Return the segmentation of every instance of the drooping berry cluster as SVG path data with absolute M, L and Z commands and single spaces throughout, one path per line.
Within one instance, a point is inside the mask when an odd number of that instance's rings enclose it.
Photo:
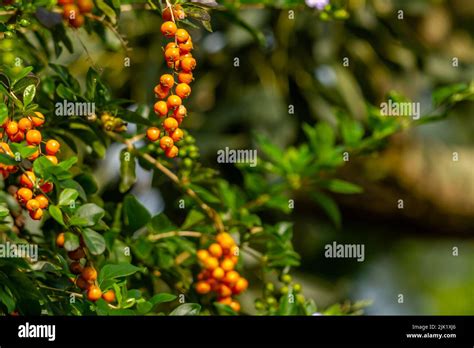
M 196 66 L 196 62 L 191 53 L 193 46 L 192 40 L 190 34 L 184 29 L 178 28 L 174 21 L 177 19 L 183 19 L 185 16 L 183 9 L 177 5 L 173 9 L 167 8 L 163 13 L 164 22 L 161 27 L 161 31 L 164 37 L 174 39 L 166 45 L 164 49 L 164 56 L 168 66 L 172 71 L 167 74 L 163 74 L 160 78 L 159 84 L 155 85 L 154 92 L 159 101 L 154 104 L 154 112 L 162 119 L 161 128 L 155 127 L 150 127 L 146 134 L 148 139 L 153 142 L 159 141 L 160 147 L 165 151 L 165 155 L 169 158 L 175 158 L 178 154 L 179 150 L 176 144 L 183 139 L 184 133 L 179 127 L 187 114 L 186 108 L 183 104 L 183 100 L 189 97 L 191 93 L 191 89 L 190 84 L 193 80 L 193 71 Z
M 72 279 L 75 285 L 80 289 L 86 291 L 87 299 L 94 302 L 101 298 L 108 302 L 114 302 L 116 297 L 114 290 L 109 290 L 103 293 L 97 283 L 98 274 L 95 268 L 88 262 L 86 253 L 85 252 L 85 246 L 81 238 L 81 246 L 78 248 L 67 253 L 69 261 L 69 268 L 72 274 L 76 275 L 76 278 Z M 59 233 L 56 239 L 56 245 L 60 248 L 64 247 L 65 241 L 65 233 Z
M 29 155 L 27 158 L 30 163 L 28 167 L 32 167 L 32 163 L 41 156 L 44 156 L 55 165 L 59 164 L 56 155 L 61 147 L 57 140 L 51 139 L 45 142 L 43 140 L 40 128 L 44 123 L 45 119 L 43 113 L 36 112 L 28 117 L 23 117 L 16 121 L 12 118 L 8 118 L 1 127 L 4 129 L 0 133 L 3 140 L 0 143 L 0 153 L 5 154 L 15 161 L 8 165 L 0 163 L 0 172 L 4 179 L 8 178 L 10 174 L 21 173 L 19 176 L 19 184 L 21 187 L 16 191 L 15 195 L 19 203 L 27 209 L 32 219 L 39 220 L 43 217 L 43 210 L 48 207 L 49 201 L 46 194 L 53 190 L 53 184 L 36 177 L 35 173 L 29 169 L 24 169 L 25 165 L 20 165 L 22 158 L 17 156 L 11 149 L 11 143 L 21 143 L 26 140 Z M 44 150 L 40 145 L 44 143 Z
M 63 17 L 72 27 L 77 28 L 81 27 L 84 23 L 85 18 L 83 14 L 89 13 L 94 9 L 94 4 L 92 0 L 58 0 L 58 5 L 63 6 Z
M 234 269 L 238 261 L 239 249 L 230 234 L 223 232 L 216 235 L 216 243 L 212 243 L 207 249 L 198 250 L 197 256 L 204 269 L 198 275 L 198 282 L 195 287 L 197 292 L 204 295 L 214 291 L 217 295 L 217 302 L 228 305 L 236 312 L 240 311 L 240 303 L 231 297 L 237 295 L 245 291 L 248 286 L 248 281 L 243 277 Z

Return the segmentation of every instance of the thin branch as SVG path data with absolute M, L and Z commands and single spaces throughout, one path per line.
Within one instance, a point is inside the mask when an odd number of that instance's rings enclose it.
M 149 235 L 148 238 L 151 241 L 155 241 L 166 238 L 177 236 L 193 237 L 197 237 L 198 238 L 202 236 L 202 232 L 190 231 L 171 231 L 169 232 L 161 233 L 159 234 Z

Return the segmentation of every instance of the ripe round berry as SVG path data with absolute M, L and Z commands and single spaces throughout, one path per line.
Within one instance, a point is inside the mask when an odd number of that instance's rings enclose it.
M 175 23 L 171 21 L 167 21 L 162 24 L 161 29 L 162 34 L 167 37 L 173 37 L 175 34 L 177 30 L 177 27 Z
M 83 26 L 85 19 L 84 15 L 78 14 L 76 17 L 69 19 L 69 24 L 74 28 L 79 28 Z
M 199 281 L 196 285 L 196 291 L 200 294 L 206 294 L 210 292 L 211 288 L 211 287 L 208 282 L 203 281 Z
M 80 259 L 85 257 L 85 253 L 83 249 L 81 248 L 79 248 L 73 251 L 68 252 L 68 257 L 72 260 L 76 260 L 74 261 L 80 260 Z
M 180 55 L 180 53 L 179 48 L 169 48 L 165 50 L 165 58 L 167 62 L 174 62 L 179 59 Z
M 60 248 L 64 247 L 65 239 L 65 235 L 64 233 L 60 233 L 57 235 L 56 242 L 56 246 Z
M 73 261 L 69 266 L 69 268 L 71 272 L 72 273 L 78 275 L 76 274 L 81 274 L 83 270 L 83 266 L 79 263 L 81 262 Z
M 193 44 L 191 38 L 189 38 L 186 42 L 182 43 L 179 44 L 180 54 L 186 54 L 192 51 L 193 47 Z
M 189 33 L 184 29 L 177 29 L 175 34 L 176 40 L 177 38 L 178 43 L 183 43 L 187 41 L 190 37 Z
M 19 143 L 19 142 L 23 141 L 25 137 L 24 132 L 19 130 L 16 134 L 12 135 L 9 135 L 9 139 L 13 142 Z
M 167 100 L 167 104 L 169 108 L 173 108 L 173 109 L 178 107 L 182 104 L 182 100 L 179 96 L 175 95 L 170 95 Z
M 48 207 L 49 203 L 48 199 L 45 195 L 41 194 L 35 197 L 35 199 L 39 202 L 41 210 L 42 209 L 46 209 Z
M 45 121 L 45 119 L 44 115 L 40 112 L 35 112 L 33 116 L 31 116 L 31 120 L 34 127 L 39 127 L 43 125 Z
M 211 271 L 219 267 L 219 263 L 217 258 L 214 257 L 210 257 L 205 260 L 204 259 L 204 264 L 205 268 Z
M 55 165 L 57 165 L 58 164 L 58 160 L 56 156 L 54 156 L 46 155 L 48 156 L 44 156 Z
M 226 258 L 221 262 L 220 266 L 223 270 L 227 272 L 233 270 L 235 265 L 234 264 L 231 259 L 227 258 Z
M 88 300 L 94 302 L 101 298 L 102 294 L 102 293 L 99 287 L 95 285 L 91 285 L 87 291 L 87 296 Z
M 186 72 L 190 72 L 195 69 L 196 65 L 196 61 L 194 58 L 190 57 L 186 57 L 181 60 L 181 64 L 180 65 L 183 71 Z
M 217 291 L 220 297 L 228 297 L 232 295 L 232 291 L 231 290 L 227 285 L 222 284 L 218 287 Z
M 235 284 L 232 290 L 235 294 L 239 294 L 244 291 L 248 288 L 248 282 L 245 278 L 241 277 L 240 277 Z
M 53 183 L 48 182 L 40 184 L 40 188 L 44 193 L 48 193 L 52 191 L 54 187 Z
M 35 199 L 31 199 L 27 201 L 26 205 L 26 209 L 30 211 L 30 212 L 35 211 L 39 209 L 40 209 L 39 202 Z
M 181 83 L 189 84 L 192 83 L 193 79 L 193 74 L 190 72 L 180 72 L 178 75 L 178 81 Z
M 169 88 L 173 87 L 175 80 L 174 82 L 174 77 L 170 74 L 165 74 L 160 77 L 160 83 L 163 88 Z
M 231 270 L 226 273 L 224 277 L 224 282 L 229 285 L 231 286 L 235 284 L 237 282 L 240 277 L 239 273 L 233 270 Z
M 180 98 L 184 99 L 188 97 L 191 93 L 191 88 L 188 84 L 184 83 L 181 83 L 176 86 L 176 93 Z
M 147 131 L 146 136 L 147 134 L 147 138 L 151 141 L 154 142 L 158 140 L 160 136 L 160 130 L 156 127 L 150 127 Z
M 76 286 L 83 290 L 87 290 L 92 286 L 87 281 L 80 276 L 80 277 L 77 278 L 76 282 Z
M 168 114 L 168 106 L 166 102 L 164 101 L 159 101 L 154 104 L 154 111 L 157 115 L 162 116 L 164 116 Z
M 220 232 L 216 237 L 217 242 L 221 245 L 222 248 L 226 249 L 230 249 L 235 243 L 231 235 L 225 232 Z
M 172 147 L 165 150 L 165 156 L 169 158 L 174 158 L 179 155 L 179 150 L 177 146 L 172 146 Z
M 42 137 L 41 132 L 40 132 L 37 130 L 29 130 L 26 134 L 26 140 L 29 145 L 38 145 L 41 143 L 42 139 Z
M 201 249 L 197 251 L 197 258 L 201 261 L 203 261 L 209 257 L 209 252 L 207 250 Z
M 85 267 L 82 272 L 82 276 L 86 281 L 90 281 L 91 282 L 96 280 L 97 278 L 97 272 L 93 267 L 87 266 L 89 267 Z
M 78 7 L 74 4 L 68 4 L 63 7 L 63 18 L 66 20 L 71 20 L 75 18 L 80 15 L 80 11 Z
M 223 279 L 225 275 L 225 271 L 220 267 L 218 267 L 212 271 L 212 277 L 217 280 L 219 280 Z
M 87 13 L 91 12 L 94 7 L 94 4 L 92 0 L 77 0 L 77 4 L 79 8 L 81 13 Z
M 34 220 L 40 220 L 42 218 L 43 214 L 43 210 L 40 208 L 39 208 L 35 210 L 30 210 L 29 213 L 30 217 Z
M 20 180 L 20 185 L 27 188 L 31 189 L 33 188 L 36 181 L 36 177 L 34 173 L 31 171 L 27 171 L 21 175 Z
M 22 132 L 26 132 L 31 129 L 32 129 L 33 125 L 31 121 L 28 118 L 24 117 L 25 118 L 21 118 L 18 122 L 18 126 L 19 130 L 24 131 Z
M 170 133 L 174 131 L 177 127 L 178 129 L 178 122 L 175 118 L 171 117 L 167 117 L 163 122 L 163 125 L 164 129 Z
M 114 302 L 116 298 L 115 291 L 113 290 L 109 290 L 104 293 L 103 293 L 102 297 L 106 302 L 110 303 Z
M 180 105 L 179 107 L 174 110 L 173 114 L 176 119 L 180 119 L 184 118 L 187 114 L 187 110 L 185 106 L 184 105 Z
M 222 248 L 219 244 L 215 243 L 214 243 L 210 245 L 208 249 L 210 254 L 215 257 L 219 258 L 222 256 L 223 252 Z
M 23 204 L 32 199 L 33 197 L 33 193 L 29 188 L 23 187 L 19 189 L 16 194 L 17 196 L 18 201 Z
M 60 148 L 60 146 L 59 142 L 53 139 L 51 139 L 46 142 L 45 150 L 46 148 L 46 153 L 49 155 L 56 155 Z
M 160 145 L 161 149 L 165 150 L 172 147 L 174 144 L 174 143 L 171 137 L 167 136 L 163 136 L 160 140 Z
M 9 135 L 15 135 L 19 130 L 19 128 L 17 122 L 13 121 L 12 121 L 8 123 L 6 129 L 6 133 Z
M 233 311 L 234 310 L 235 312 L 239 312 L 241 308 L 240 303 L 237 301 L 233 300 L 229 305 Z
M 154 91 L 156 97 L 160 99 L 165 99 L 168 95 L 170 90 L 168 89 L 170 88 L 164 88 L 159 84 L 155 86 Z
M 180 128 L 176 128 L 170 135 L 174 142 L 175 143 L 176 143 L 183 139 L 184 134 L 182 130 Z M 178 121 L 177 121 L 178 123 L 180 122 Z

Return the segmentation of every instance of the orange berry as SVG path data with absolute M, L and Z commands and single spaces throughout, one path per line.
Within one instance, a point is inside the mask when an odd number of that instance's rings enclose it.
M 87 13 L 91 12 L 94 7 L 94 4 L 92 0 L 77 0 L 77 4 L 79 8 L 81 13 Z
M 169 48 L 165 50 L 165 58 L 167 62 L 174 62 L 180 58 L 180 52 L 179 48 Z
M 58 160 L 56 156 L 54 156 L 46 155 L 48 156 L 44 156 L 55 165 L 57 165 L 58 164 Z
M 94 302 L 101 298 L 102 294 L 102 292 L 99 287 L 95 285 L 91 285 L 87 291 L 87 296 L 88 300 Z
M 199 281 L 196 285 L 196 291 L 200 294 L 206 294 L 210 292 L 211 288 L 211 287 L 208 282 L 203 281 Z
M 163 122 L 163 126 L 167 132 L 172 132 L 178 127 L 178 123 L 176 119 L 172 117 L 167 117 Z
M 189 33 L 184 29 L 177 29 L 175 33 L 175 36 L 178 42 L 179 43 L 183 43 L 187 41 L 190 37 Z
M 179 118 L 184 118 L 187 114 L 187 110 L 185 106 L 184 105 L 180 105 L 179 107 L 175 109 L 173 113 L 174 117 L 178 119 Z
M 109 290 L 104 293 L 103 293 L 102 297 L 106 302 L 111 303 L 115 301 L 116 297 L 114 290 Z
M 241 308 L 240 303 L 234 300 L 228 305 L 232 308 L 230 309 L 234 310 L 235 312 L 239 312 Z
M 30 212 L 35 211 L 39 209 L 40 209 L 40 207 L 39 202 L 35 199 L 31 199 L 27 201 L 26 205 L 26 209 L 30 211 Z
M 154 104 L 154 111 L 157 115 L 162 116 L 164 116 L 168 114 L 168 107 L 166 102 L 164 101 L 159 101 Z
M 82 248 L 78 248 L 78 249 L 68 252 L 68 257 L 72 260 L 76 260 L 74 261 L 80 260 L 80 259 L 85 257 L 85 253 L 83 249 Z
M 230 296 L 228 297 L 221 298 L 217 301 L 220 303 L 226 305 L 230 305 L 232 301 L 232 299 Z
M 215 257 L 219 258 L 222 256 L 223 250 L 222 252 L 222 247 L 218 244 L 216 243 L 214 243 L 210 245 L 208 249 L 210 254 Z
M 190 57 L 186 57 L 181 60 L 181 67 L 184 72 L 190 72 L 195 69 L 196 65 L 196 61 L 194 58 Z
M 211 271 L 217 268 L 219 265 L 218 259 L 214 257 L 209 257 L 203 262 L 206 269 L 207 269 Z
M 87 266 L 89 267 L 85 267 L 82 272 L 82 276 L 86 281 L 90 281 L 91 282 L 96 280 L 97 278 L 97 272 L 93 267 Z
M 154 142 L 158 140 L 160 136 L 160 130 L 156 127 L 151 127 L 147 130 L 146 134 L 147 138 L 151 141 Z
M 167 104 L 169 108 L 175 108 L 179 107 L 182 103 L 182 99 L 178 96 L 176 95 L 170 95 L 167 100 Z
M 193 74 L 190 72 L 180 72 L 178 75 L 178 81 L 181 83 L 190 84 L 193 80 Z
M 64 233 L 60 233 L 57 235 L 56 242 L 56 246 L 60 248 L 64 247 L 65 239 L 65 235 Z
M 16 194 L 17 196 L 18 201 L 23 204 L 33 198 L 33 193 L 29 188 L 23 187 L 19 189 Z
M 212 275 L 213 278 L 217 280 L 219 280 L 223 279 L 225 275 L 225 271 L 222 268 L 218 267 L 217 268 L 213 270 Z
M 235 284 L 237 282 L 240 277 L 239 273 L 233 270 L 231 270 L 226 273 L 224 277 L 224 282 L 229 285 L 231 286 Z
M 188 84 L 184 83 L 181 83 L 176 86 L 176 93 L 180 98 L 184 99 L 188 97 L 191 93 L 191 88 Z
M 45 150 L 46 148 L 46 153 L 49 155 L 56 155 L 60 148 L 60 146 L 59 142 L 53 139 L 51 139 L 46 142 Z
M 35 174 L 31 171 L 27 171 L 21 175 L 20 180 L 20 185 L 27 188 L 32 189 L 34 186 L 36 179 L 36 178 Z
M 8 143 L 4 142 L 0 142 L 0 153 L 6 153 L 10 155 L 11 156 L 13 156 L 13 152 L 12 152 Z
M 227 272 L 233 270 L 235 265 L 234 264 L 231 259 L 227 258 L 226 258 L 221 262 L 220 266 L 223 270 Z
M 160 139 L 160 147 L 164 150 L 168 149 L 172 147 L 173 147 L 174 143 L 173 139 L 170 137 L 166 135 Z
M 163 87 L 164 88 L 170 88 L 174 86 L 174 77 L 170 74 L 165 74 L 160 77 L 160 83 Z
M 24 140 L 25 136 L 24 132 L 19 130 L 16 134 L 12 135 L 9 135 L 9 139 L 13 142 L 19 143 L 20 142 Z
M 177 27 L 175 23 L 171 21 L 167 21 L 162 24 L 161 29 L 162 34 L 167 37 L 173 37 L 175 34 L 177 30 Z
M 179 48 L 179 46 L 173 41 L 174 42 L 169 42 L 165 47 L 165 51 L 170 48 Z
M 241 277 L 240 277 L 235 284 L 232 290 L 234 294 L 239 294 L 246 290 L 248 287 L 248 282 L 245 278 Z
M 26 134 L 26 140 L 29 145 L 38 145 L 40 144 L 42 140 L 42 136 L 40 131 L 36 130 L 29 130 Z
M 179 155 L 179 150 L 177 146 L 172 146 L 172 147 L 165 150 L 165 153 L 166 157 L 170 158 L 174 158 Z
M 31 116 L 31 120 L 34 127 L 39 127 L 43 125 L 45 121 L 45 119 L 44 115 L 40 112 L 34 112 L 34 114 L 35 115 Z
M 29 213 L 30 217 L 34 220 L 40 220 L 42 218 L 43 214 L 43 210 L 40 208 L 39 208 L 35 210 L 30 210 Z
M 193 48 L 193 44 L 191 39 L 190 37 L 187 41 L 179 44 L 180 54 L 185 54 L 191 52 Z
M 208 251 L 204 249 L 201 249 L 197 251 L 197 258 L 201 261 L 203 261 L 209 257 L 209 255 Z
M 175 143 L 176 143 L 183 139 L 184 135 L 183 131 L 180 128 L 176 128 L 170 135 L 174 142 Z M 180 122 L 178 121 L 177 121 L 178 123 Z
M 76 275 L 82 273 L 83 268 L 80 262 L 74 261 L 69 266 L 69 270 L 70 268 L 71 273 L 76 274 Z
M 42 209 L 46 209 L 48 207 L 49 203 L 48 199 L 45 195 L 41 194 L 38 195 L 34 198 L 39 202 L 41 210 Z
M 6 129 L 6 133 L 10 136 L 12 136 L 16 134 L 19 130 L 19 128 L 17 122 L 13 121 L 9 122 L 8 123 Z
M 168 96 L 169 92 L 169 89 L 165 88 L 164 88 L 159 84 L 155 86 L 154 91 L 156 97 L 160 99 L 164 99 Z
M 24 117 L 19 120 L 18 125 L 19 130 L 25 132 L 29 130 L 33 127 L 33 123 L 27 118 Z
M 74 18 L 69 19 L 69 23 L 72 27 L 76 28 L 80 28 L 84 24 L 85 18 L 83 15 L 79 14 Z
M 216 237 L 217 242 L 225 249 L 230 249 L 233 245 L 234 247 L 235 243 L 231 235 L 225 232 L 220 232 Z
M 76 281 L 76 286 L 83 290 L 87 290 L 92 286 L 86 280 L 81 277 L 78 277 Z
M 48 193 L 52 191 L 54 187 L 53 183 L 47 182 L 46 183 L 42 183 L 40 186 L 40 188 L 44 193 Z
M 75 18 L 80 15 L 80 11 L 78 7 L 76 5 L 72 4 L 66 4 L 63 8 L 63 18 L 66 20 L 71 20 Z
M 218 287 L 217 291 L 220 297 L 228 297 L 232 295 L 232 291 L 231 290 L 227 285 L 222 284 Z

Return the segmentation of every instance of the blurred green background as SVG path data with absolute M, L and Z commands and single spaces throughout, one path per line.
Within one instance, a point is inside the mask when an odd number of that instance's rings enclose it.
M 223 10 L 211 11 L 213 32 L 192 30 L 198 67 L 188 110 L 192 111 L 184 126 L 196 137 L 204 162 L 217 169 L 230 181 L 238 184 L 243 181 L 240 172 L 231 165 L 216 163 L 216 151 L 227 147 L 241 149 L 254 148 L 254 134 L 266 134 L 282 148 L 304 141 L 301 124 L 325 121 L 336 125 L 336 111 L 343 108 L 356 120 L 365 120 L 367 103 L 378 106 L 392 89 L 421 104 L 422 115 L 432 112 L 431 94 L 436 87 L 458 82 L 471 82 L 474 75 L 474 2 L 470 0 L 435 1 L 355 0 L 342 2 L 351 16 L 346 20 L 321 21 L 317 11 L 304 6 L 296 8 L 292 19 L 288 8 L 241 6 L 240 17 L 265 39 L 260 45 L 252 33 L 231 21 Z M 351 159 L 338 175 L 365 188 L 363 194 L 348 196 L 335 196 L 342 212 L 343 227 L 337 230 L 318 207 L 303 195 L 295 197 L 296 207 L 290 218 L 295 224 L 295 248 L 302 256 L 302 266 L 294 275 L 303 285 L 305 294 L 323 308 L 337 301 L 370 299 L 374 302 L 365 311 L 370 314 L 474 314 L 474 104 L 462 103 L 445 120 L 416 128 L 393 137 L 387 147 L 379 154 Z M 120 30 L 129 42 L 130 52 L 125 52 L 112 32 L 105 43 L 82 32 L 75 34 L 77 54 L 61 57 L 60 63 L 70 65 L 74 75 L 84 75 L 91 63 L 104 69 L 104 75 L 118 97 L 128 98 L 150 106 L 154 103 L 153 88 L 164 69 L 159 17 L 149 11 L 123 12 L 120 22 Z M 365 262 L 324 258 L 324 245 L 333 242 L 365 244 Z M 134 189 L 151 210 L 161 211 L 166 201 L 158 191 L 149 191 L 149 176 L 142 172 L 140 184 Z M 104 178 L 116 170 L 116 163 L 102 163 L 97 176 Z M 404 209 L 397 209 L 397 199 L 404 199 Z M 453 151 L 459 154 L 459 162 L 452 161 Z M 459 255 L 453 257 L 453 247 L 458 247 Z M 125 58 L 130 58 L 130 66 L 124 66 Z M 342 66 L 346 56 L 350 66 Z M 235 58 L 239 59 L 239 67 L 234 66 Z M 453 58 L 457 58 L 458 66 L 453 66 Z M 398 303 L 400 293 L 405 301 Z M 287 112 L 294 105 L 294 114 Z

